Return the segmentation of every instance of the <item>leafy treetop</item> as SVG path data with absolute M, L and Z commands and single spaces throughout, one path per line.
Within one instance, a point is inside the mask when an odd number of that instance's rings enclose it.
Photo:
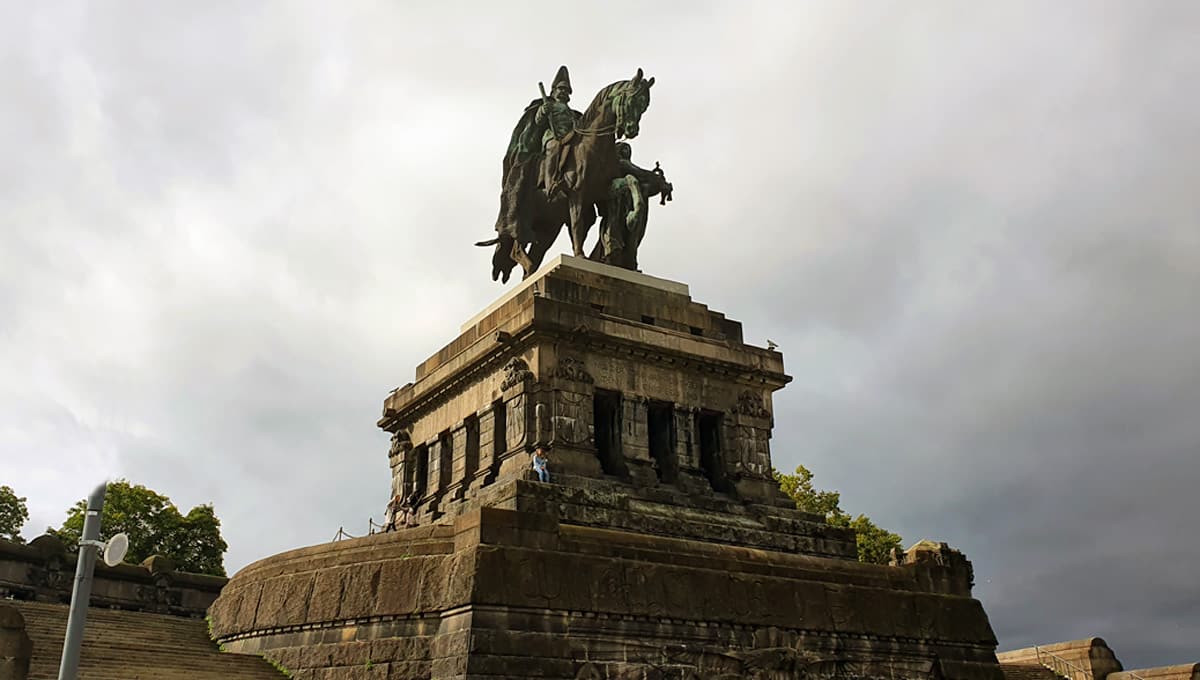
M 813 487 L 811 471 L 801 465 L 796 467 L 795 474 L 787 475 L 773 469 L 773 474 L 784 492 L 795 501 L 797 508 L 804 511 L 825 516 L 830 525 L 853 528 L 856 532 L 858 556 L 860 562 L 880 564 L 888 564 L 892 548 L 901 549 L 902 537 L 877 526 L 865 515 L 851 516 L 840 509 L 840 494 L 835 491 L 819 490 Z
M 131 484 L 128 480 L 118 480 L 108 485 L 101 520 L 101 532 L 106 537 L 122 532 L 129 536 L 129 547 L 125 561 L 138 564 L 153 555 L 162 555 L 171 559 L 179 571 L 224 576 L 223 558 L 227 545 L 220 533 L 220 522 L 210 504 L 195 506 L 184 516 L 169 498 L 143 486 Z M 59 529 L 52 532 L 69 545 L 77 545 L 82 533 L 87 500 L 81 500 L 69 510 L 67 519 Z
M 25 497 L 18 497 L 12 488 L 6 485 L 0 487 L 0 539 L 8 540 L 23 543 L 24 541 L 20 534 L 21 529 L 29 517 Z

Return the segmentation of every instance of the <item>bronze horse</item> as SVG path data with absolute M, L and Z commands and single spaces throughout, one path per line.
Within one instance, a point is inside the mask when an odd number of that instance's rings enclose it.
M 568 178 L 566 194 L 548 198 L 543 187 L 522 193 L 518 208 L 520 219 L 527 222 L 531 239 L 524 242 L 516 234 L 502 232 L 494 239 L 478 242 L 479 246 L 495 245 L 492 278 L 506 282 L 517 263 L 522 266 L 524 279 L 530 276 L 539 266 L 564 225 L 568 225 L 574 256 L 584 257 L 584 242 L 597 217 L 597 206 L 604 209 L 613 180 L 620 175 L 615 145 L 619 138 L 633 139 L 638 135 L 640 119 L 650 104 L 649 91 L 655 78 L 644 78 L 640 67 L 632 79 L 616 82 L 600 90 L 573 129 L 562 138 L 561 153 L 542 162 L 559 163 L 563 176 Z

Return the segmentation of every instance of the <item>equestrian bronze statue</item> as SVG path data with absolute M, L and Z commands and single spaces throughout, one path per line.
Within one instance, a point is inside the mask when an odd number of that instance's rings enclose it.
M 503 162 L 501 199 L 495 238 L 477 243 L 480 247 L 494 245 L 492 278 L 507 282 L 514 267 L 520 265 L 526 278 L 537 269 L 565 224 L 568 228 L 574 256 L 584 257 L 584 241 L 599 214 L 602 231 L 589 259 L 629 269 L 637 270 L 636 252 L 646 228 L 647 198 L 660 194 L 662 203 L 671 200 L 672 187 L 659 167 L 648 171 L 632 164 L 629 144 L 617 140 L 636 138 L 639 132 L 640 119 L 648 107 L 654 78 L 645 78 L 640 68 L 631 80 L 618 81 L 601 90 L 583 113 L 569 107 L 572 90 L 567 67 L 561 66 L 548 93 L 540 82 L 540 97 L 530 103 L 514 129 Z

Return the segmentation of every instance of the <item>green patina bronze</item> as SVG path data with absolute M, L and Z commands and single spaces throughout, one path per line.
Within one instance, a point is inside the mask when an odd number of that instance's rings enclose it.
M 635 165 L 631 159 L 632 149 L 628 143 L 618 142 L 616 146 L 619 167 L 623 173 L 611 182 L 608 204 L 601 220 L 601 233 L 590 259 L 637 271 L 637 250 L 645 233 L 649 210 L 648 199 L 656 195 L 662 195 L 661 204 L 672 200 L 672 186 L 666 179 L 661 169 L 647 170 Z
M 495 245 L 492 276 L 507 281 L 512 269 L 520 264 L 526 277 L 537 268 L 564 224 L 568 226 L 574 255 L 583 256 L 583 240 L 599 215 L 601 219 L 601 236 L 590 258 L 630 269 L 637 268 L 636 250 L 646 229 L 646 198 L 660 194 L 670 201 L 671 187 L 660 170 L 648 171 L 631 164 L 628 143 L 622 147 L 616 140 L 638 137 L 641 118 L 648 108 L 654 78 L 644 78 L 640 68 L 632 79 L 619 81 L 601 90 L 584 113 L 569 107 L 572 90 L 567 67 L 559 67 L 548 94 L 539 82 L 540 98 L 530 102 L 514 129 L 502 164 L 501 206 L 496 224 L 497 237 L 476 245 Z

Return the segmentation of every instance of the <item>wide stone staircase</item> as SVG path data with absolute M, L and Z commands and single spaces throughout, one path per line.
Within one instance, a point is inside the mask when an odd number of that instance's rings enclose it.
M 857 548 L 852 530 L 828 525 L 822 517 L 790 508 L 746 504 L 720 495 L 687 494 L 667 487 L 640 488 L 607 479 L 596 479 L 563 474 L 554 476 L 550 484 L 520 478 L 486 487 L 476 495 L 456 508 L 455 512 L 468 512 L 482 506 L 555 515 L 561 523 L 623 530 L 638 533 L 688 539 L 857 561 Z
M 1065 680 L 1045 666 L 1034 663 L 1002 663 L 1000 665 L 1005 680 Z
M 158 614 L 92 608 L 88 611 L 78 676 L 80 680 L 279 680 L 286 676 L 260 657 L 222 653 L 208 636 L 206 621 Z M 16 601 L 4 601 L 18 608 L 25 620 L 26 631 L 34 644 L 29 680 L 57 680 L 68 615 L 67 605 Z

